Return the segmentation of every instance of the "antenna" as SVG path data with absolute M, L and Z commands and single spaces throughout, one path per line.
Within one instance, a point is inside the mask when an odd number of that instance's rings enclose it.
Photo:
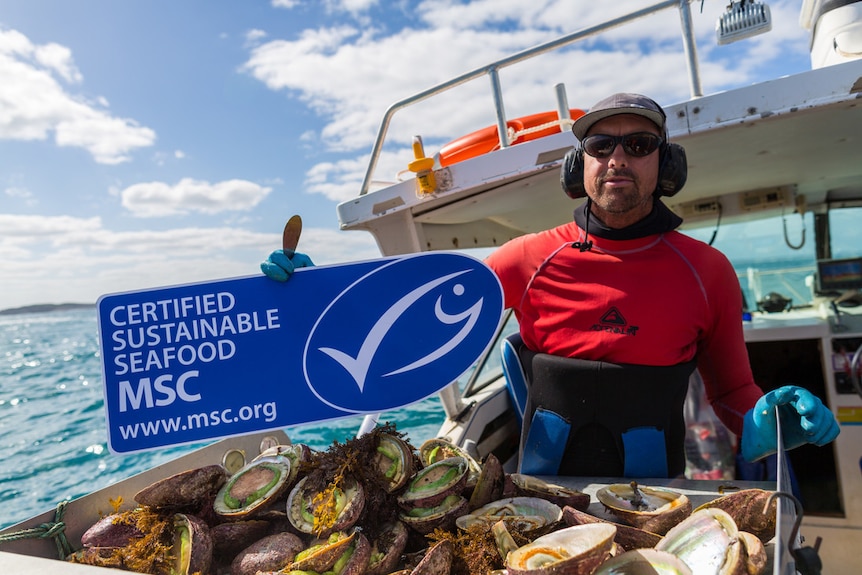
M 770 31 L 772 29 L 771 14 L 768 5 L 750 0 L 741 0 L 737 2 L 733 1 L 727 6 L 727 12 L 720 17 L 716 24 L 716 33 L 718 45 L 724 45 Z

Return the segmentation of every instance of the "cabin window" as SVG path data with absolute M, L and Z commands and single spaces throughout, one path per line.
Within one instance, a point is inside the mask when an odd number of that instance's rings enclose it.
M 771 293 L 779 294 L 786 300 L 790 300 L 790 307 L 809 307 L 813 301 L 814 275 L 816 267 L 814 221 L 813 214 L 808 213 L 801 217 L 796 213 L 749 222 L 723 224 L 717 229 L 707 227 L 681 231 L 695 238 L 708 243 L 714 237 L 712 245 L 726 255 L 734 267 L 749 311 L 758 311 L 758 305 Z
M 862 256 L 862 228 L 859 224 L 862 219 L 862 207 L 855 207 L 851 208 L 834 209 L 829 211 L 829 219 L 831 254 L 833 259 L 849 258 Z

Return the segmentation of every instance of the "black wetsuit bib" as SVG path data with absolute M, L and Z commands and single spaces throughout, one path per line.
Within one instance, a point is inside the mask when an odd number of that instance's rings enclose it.
M 521 437 L 521 473 L 605 477 L 670 477 L 682 474 L 685 470 L 683 405 L 687 392 L 689 378 L 695 367 L 694 361 L 672 366 L 649 366 L 623 365 L 561 357 L 532 352 L 523 345 L 519 352 L 521 363 L 530 386 Z

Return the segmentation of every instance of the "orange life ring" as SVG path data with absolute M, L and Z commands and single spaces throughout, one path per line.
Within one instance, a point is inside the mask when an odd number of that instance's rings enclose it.
M 440 165 L 445 167 L 498 149 L 500 144 L 496 124 L 476 131 L 456 139 L 444 145 L 437 154 Z M 557 111 L 548 111 L 506 121 L 510 136 L 514 134 L 513 145 L 555 134 L 560 132 L 559 117 Z M 570 113 L 572 121 L 585 114 L 584 110 L 571 108 Z

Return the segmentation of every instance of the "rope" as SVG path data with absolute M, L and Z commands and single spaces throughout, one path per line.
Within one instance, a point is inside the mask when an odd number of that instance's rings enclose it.
M 564 127 L 562 126 L 569 127 L 574 123 L 572 119 L 560 119 L 551 121 L 518 131 L 515 131 L 510 128 L 509 135 L 510 142 L 513 143 L 522 136 L 541 131 L 557 126 Z
M 0 534 L 0 544 L 7 542 L 28 539 L 42 539 L 53 538 L 55 542 L 60 560 L 65 560 L 67 556 L 72 553 L 72 549 L 66 537 L 65 532 L 66 526 L 62 519 L 65 512 L 68 501 L 62 501 L 57 506 L 54 521 L 41 524 L 35 527 L 15 532 L 4 534 Z

